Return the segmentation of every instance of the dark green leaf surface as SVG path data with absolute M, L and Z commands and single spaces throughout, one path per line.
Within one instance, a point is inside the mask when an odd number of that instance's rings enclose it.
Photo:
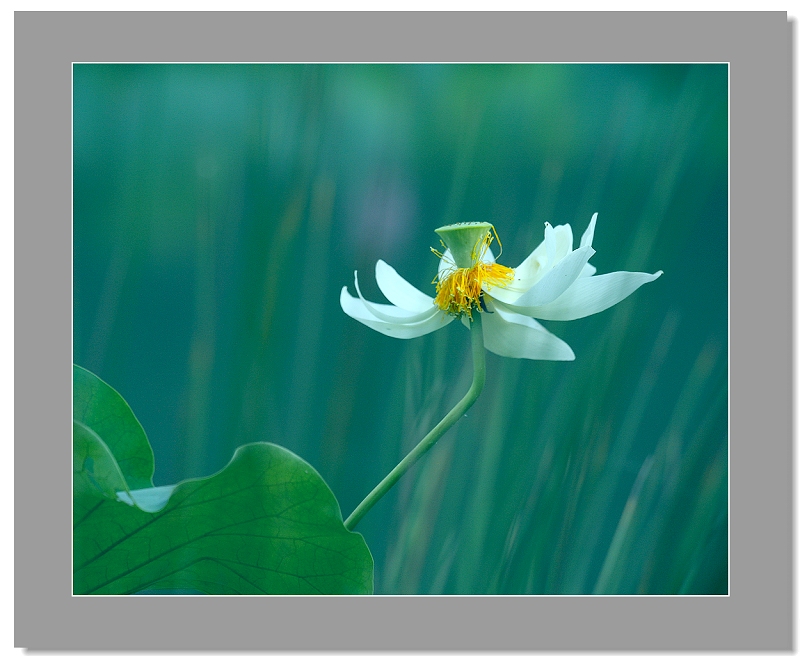
M 176 487 L 164 509 L 153 514 L 119 501 L 102 500 L 78 493 L 75 505 L 74 593 L 79 594 L 126 594 L 149 589 L 195 589 L 211 594 L 368 594 L 372 592 L 372 558 L 361 535 L 345 530 L 336 498 L 312 467 L 290 452 L 274 444 L 256 443 L 239 448 L 228 466 L 216 475 L 204 479 L 185 481 Z
M 152 478 L 154 470 L 154 456 L 145 432 L 126 401 L 121 397 L 119 393 L 91 372 L 73 364 L 73 418 L 92 431 L 102 440 L 113 455 L 120 470 L 128 484 L 132 489 L 152 486 Z
M 73 421 L 73 472 L 75 489 L 84 494 L 116 499 L 117 492 L 127 491 L 127 485 L 116 461 L 107 446 L 94 431 L 78 421 Z
M 183 482 L 175 486 L 152 488 L 153 457 L 147 437 L 125 401 L 112 389 L 88 371 L 75 366 L 74 479 L 74 594 L 128 594 L 144 590 L 190 589 L 213 594 L 372 594 L 373 559 L 361 535 L 345 530 L 338 502 L 325 482 L 309 464 L 281 446 L 260 442 L 240 447 L 227 467 L 213 476 Z

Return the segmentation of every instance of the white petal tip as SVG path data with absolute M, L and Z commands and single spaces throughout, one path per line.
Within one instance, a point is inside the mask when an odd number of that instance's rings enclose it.
M 653 274 L 656 277 L 653 279 L 656 279 L 662 275 L 664 271 L 660 270 Z
M 592 216 L 590 222 L 581 238 L 580 243 L 581 247 L 586 246 L 591 246 L 593 241 L 594 233 L 595 229 L 596 221 L 598 214 L 596 211 Z
M 343 286 L 340 295 L 340 305 L 342 309 L 348 316 L 352 316 L 351 312 L 348 309 L 348 303 L 352 298 L 348 291 L 347 286 Z
M 559 355 L 561 356 L 556 359 L 559 361 L 567 362 L 570 361 L 574 361 L 576 358 L 575 354 L 571 347 L 568 344 L 564 343 L 566 349 L 562 351 Z

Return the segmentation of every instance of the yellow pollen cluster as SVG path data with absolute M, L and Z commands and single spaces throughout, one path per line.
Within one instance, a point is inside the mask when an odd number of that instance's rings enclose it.
M 514 269 L 495 263 L 484 262 L 481 260 L 494 237 L 489 233 L 477 243 L 472 252 L 473 266 L 468 268 L 459 268 L 443 273 L 434 280 L 437 292 L 435 302 L 438 307 L 449 314 L 459 316 L 465 313 L 471 320 L 473 308 L 483 312 L 484 307 L 481 300 L 484 286 L 490 288 L 495 286 L 504 287 L 514 279 Z M 437 256 L 442 257 L 441 253 L 432 249 Z

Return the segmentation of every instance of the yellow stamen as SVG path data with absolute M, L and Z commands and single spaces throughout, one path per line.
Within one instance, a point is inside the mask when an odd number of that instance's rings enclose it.
M 445 271 L 434 279 L 437 294 L 435 300 L 436 305 L 445 312 L 458 316 L 465 314 L 472 320 L 472 310 L 483 311 L 481 300 L 484 286 L 488 289 L 495 286 L 504 287 L 514 279 L 514 269 L 495 263 L 482 262 L 482 259 L 495 237 L 503 249 L 494 227 L 491 232 L 489 232 L 475 244 L 471 254 L 474 264 L 468 268 L 457 268 Z M 439 258 L 444 257 L 437 250 L 431 249 Z

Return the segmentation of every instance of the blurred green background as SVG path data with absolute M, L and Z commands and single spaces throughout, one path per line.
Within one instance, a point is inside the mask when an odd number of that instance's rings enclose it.
M 728 593 L 727 268 L 728 70 L 726 65 L 74 65 L 74 361 L 101 376 L 127 399 L 150 437 L 156 457 L 156 485 L 214 473 L 227 463 L 237 445 L 264 439 L 288 447 L 312 464 L 332 487 L 345 516 L 466 391 L 471 377 L 468 332 L 458 324 L 410 342 L 385 337 L 348 318 L 339 308 L 339 292 L 358 268 L 365 296 L 382 301 L 372 273 L 379 257 L 429 294 L 438 262 L 428 248 L 439 244 L 433 229 L 455 221 L 489 221 L 496 226 L 504 247 L 501 263 L 514 267 L 542 240 L 544 222 L 570 223 L 578 240 L 594 211 L 599 213 L 592 262 L 600 272 L 664 270 L 664 275 L 608 311 L 574 322 L 544 322 L 577 353 L 572 363 L 513 360 L 487 354 L 487 388 L 468 414 L 358 525 L 374 555 L 377 594 L 724 594 Z

